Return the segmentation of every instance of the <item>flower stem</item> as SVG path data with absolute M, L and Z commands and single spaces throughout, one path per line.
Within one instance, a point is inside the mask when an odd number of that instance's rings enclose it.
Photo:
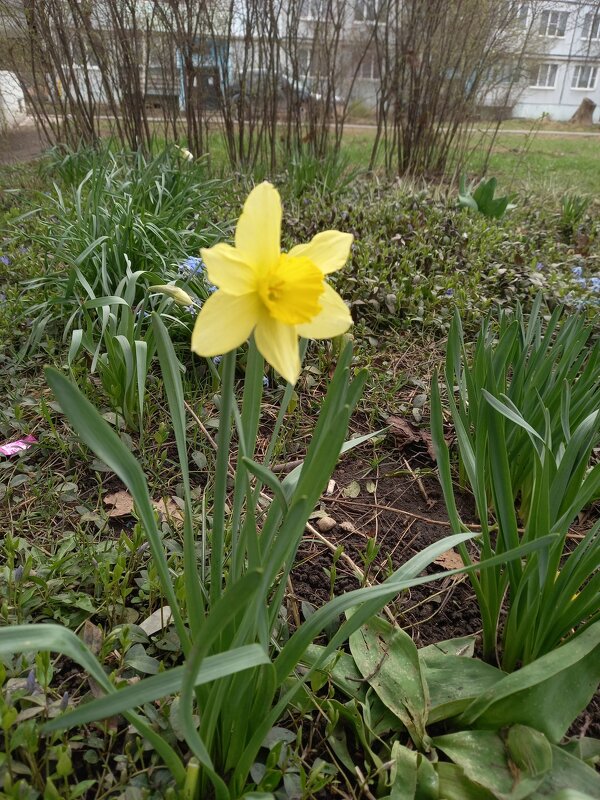
M 221 595 L 223 574 L 224 550 L 225 511 L 229 455 L 229 449 L 231 438 L 231 425 L 236 357 L 236 352 L 232 351 L 224 356 L 221 389 L 221 403 L 218 436 L 218 446 L 215 473 L 215 480 L 213 509 L 210 598 L 212 606 Z

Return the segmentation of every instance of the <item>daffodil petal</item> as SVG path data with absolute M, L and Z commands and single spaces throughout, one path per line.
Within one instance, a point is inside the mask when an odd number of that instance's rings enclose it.
M 206 300 L 197 318 L 192 335 L 191 349 L 200 356 L 210 357 L 227 353 L 241 345 L 249 336 L 260 317 L 261 311 L 260 300 L 256 294 L 251 294 L 236 296 L 227 294 L 222 291 L 218 291 Z
M 263 182 L 253 189 L 246 201 L 237 225 L 235 236 L 235 243 L 236 247 L 256 269 L 263 273 L 275 268 L 279 260 L 282 210 L 279 193 L 269 182 Z
M 217 287 L 232 295 L 243 295 L 256 290 L 256 272 L 237 249 L 227 244 L 217 244 L 211 248 L 201 250 L 201 255 L 207 268 L 208 279 Z
M 256 346 L 267 362 L 286 380 L 292 385 L 296 383 L 300 372 L 300 363 L 298 337 L 294 326 L 287 325 L 272 318 L 265 313 L 256 327 L 254 334 Z
M 299 335 L 305 338 L 320 339 L 334 337 L 345 333 L 352 324 L 352 318 L 348 308 L 340 296 L 329 284 L 325 283 L 325 290 L 318 299 L 322 310 L 310 322 L 297 325 L 296 330 Z
M 289 251 L 289 256 L 297 257 L 301 256 L 308 258 L 325 274 L 333 272 L 343 267 L 348 260 L 353 239 L 352 234 L 331 230 L 316 234 L 309 243 L 297 245 Z

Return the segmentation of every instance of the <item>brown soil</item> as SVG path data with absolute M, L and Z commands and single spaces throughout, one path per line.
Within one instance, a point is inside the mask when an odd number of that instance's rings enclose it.
M 394 570 L 429 545 L 451 534 L 440 487 L 435 478 L 403 474 L 398 475 L 396 465 L 380 465 L 378 478 L 371 474 L 361 479 L 368 471 L 368 464 L 356 461 L 347 463 L 334 475 L 337 491 L 323 502 L 323 509 L 339 524 L 323 536 L 336 547 L 342 545 L 345 554 L 364 571 L 365 549 L 369 539 L 374 539 L 380 549 L 367 574 L 368 580 L 374 583 L 384 578 L 392 565 Z M 443 579 L 407 591 L 395 604 L 400 623 L 413 637 L 418 646 L 479 631 L 481 627 L 479 613 L 466 579 L 460 577 Z M 300 599 L 319 606 L 330 598 L 330 580 L 327 574 L 333 562 L 333 552 L 318 539 L 308 534 L 298 553 L 297 565 L 292 574 L 294 593 Z M 336 594 L 359 588 L 360 582 L 344 558 L 337 561 Z M 362 493 L 353 500 L 342 495 L 343 489 L 358 478 Z M 475 522 L 467 496 L 461 499 L 464 520 Z M 433 565 L 425 571 L 433 576 L 444 571 L 444 565 Z M 376 491 L 370 495 L 363 486 L 370 480 L 376 483 Z

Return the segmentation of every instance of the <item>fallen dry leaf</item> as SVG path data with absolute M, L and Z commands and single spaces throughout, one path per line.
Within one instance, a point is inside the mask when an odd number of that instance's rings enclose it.
M 108 517 L 132 516 L 134 505 L 132 496 L 126 490 L 120 490 L 104 497 L 104 503 L 114 507 L 108 510 Z
M 457 569 L 463 567 L 463 561 L 460 555 L 453 550 L 449 550 L 442 554 L 432 562 L 446 569 Z
M 168 626 L 171 623 L 172 617 L 171 607 L 167 605 L 158 609 L 138 625 L 146 634 L 150 636 Z
M 108 516 L 113 518 L 133 515 L 134 509 L 133 497 L 125 490 L 121 490 L 105 496 L 104 501 L 105 504 L 113 507 L 108 510 Z M 182 509 L 172 497 L 165 499 L 153 500 L 152 505 L 161 517 L 165 517 L 169 521 L 179 523 L 183 522 L 184 517 Z
M 423 430 L 414 426 L 406 418 L 395 416 L 390 416 L 386 421 L 391 433 L 395 435 L 399 441 L 400 448 L 411 445 L 424 446 L 431 460 L 435 461 L 435 453 L 431 436 L 427 430 Z
M 101 649 L 103 640 L 103 630 L 89 620 L 85 620 L 81 634 L 81 639 L 88 648 L 94 655 L 98 655 Z
M 184 518 L 183 511 L 171 496 L 165 500 L 162 498 L 157 501 L 152 500 L 152 505 L 159 513 L 161 515 L 166 517 L 167 521 L 171 521 L 179 523 L 183 522 Z
M 360 485 L 357 480 L 353 480 L 349 485 L 342 489 L 341 493 L 343 497 L 350 498 L 356 498 L 360 495 L 361 491 Z

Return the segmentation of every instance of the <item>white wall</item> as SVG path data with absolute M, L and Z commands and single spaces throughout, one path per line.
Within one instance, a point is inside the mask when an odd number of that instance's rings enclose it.
M 14 73 L 6 71 L 0 71 L 0 130 L 5 130 L 14 127 L 19 121 L 25 111 L 25 106 L 24 95 L 18 80 Z

